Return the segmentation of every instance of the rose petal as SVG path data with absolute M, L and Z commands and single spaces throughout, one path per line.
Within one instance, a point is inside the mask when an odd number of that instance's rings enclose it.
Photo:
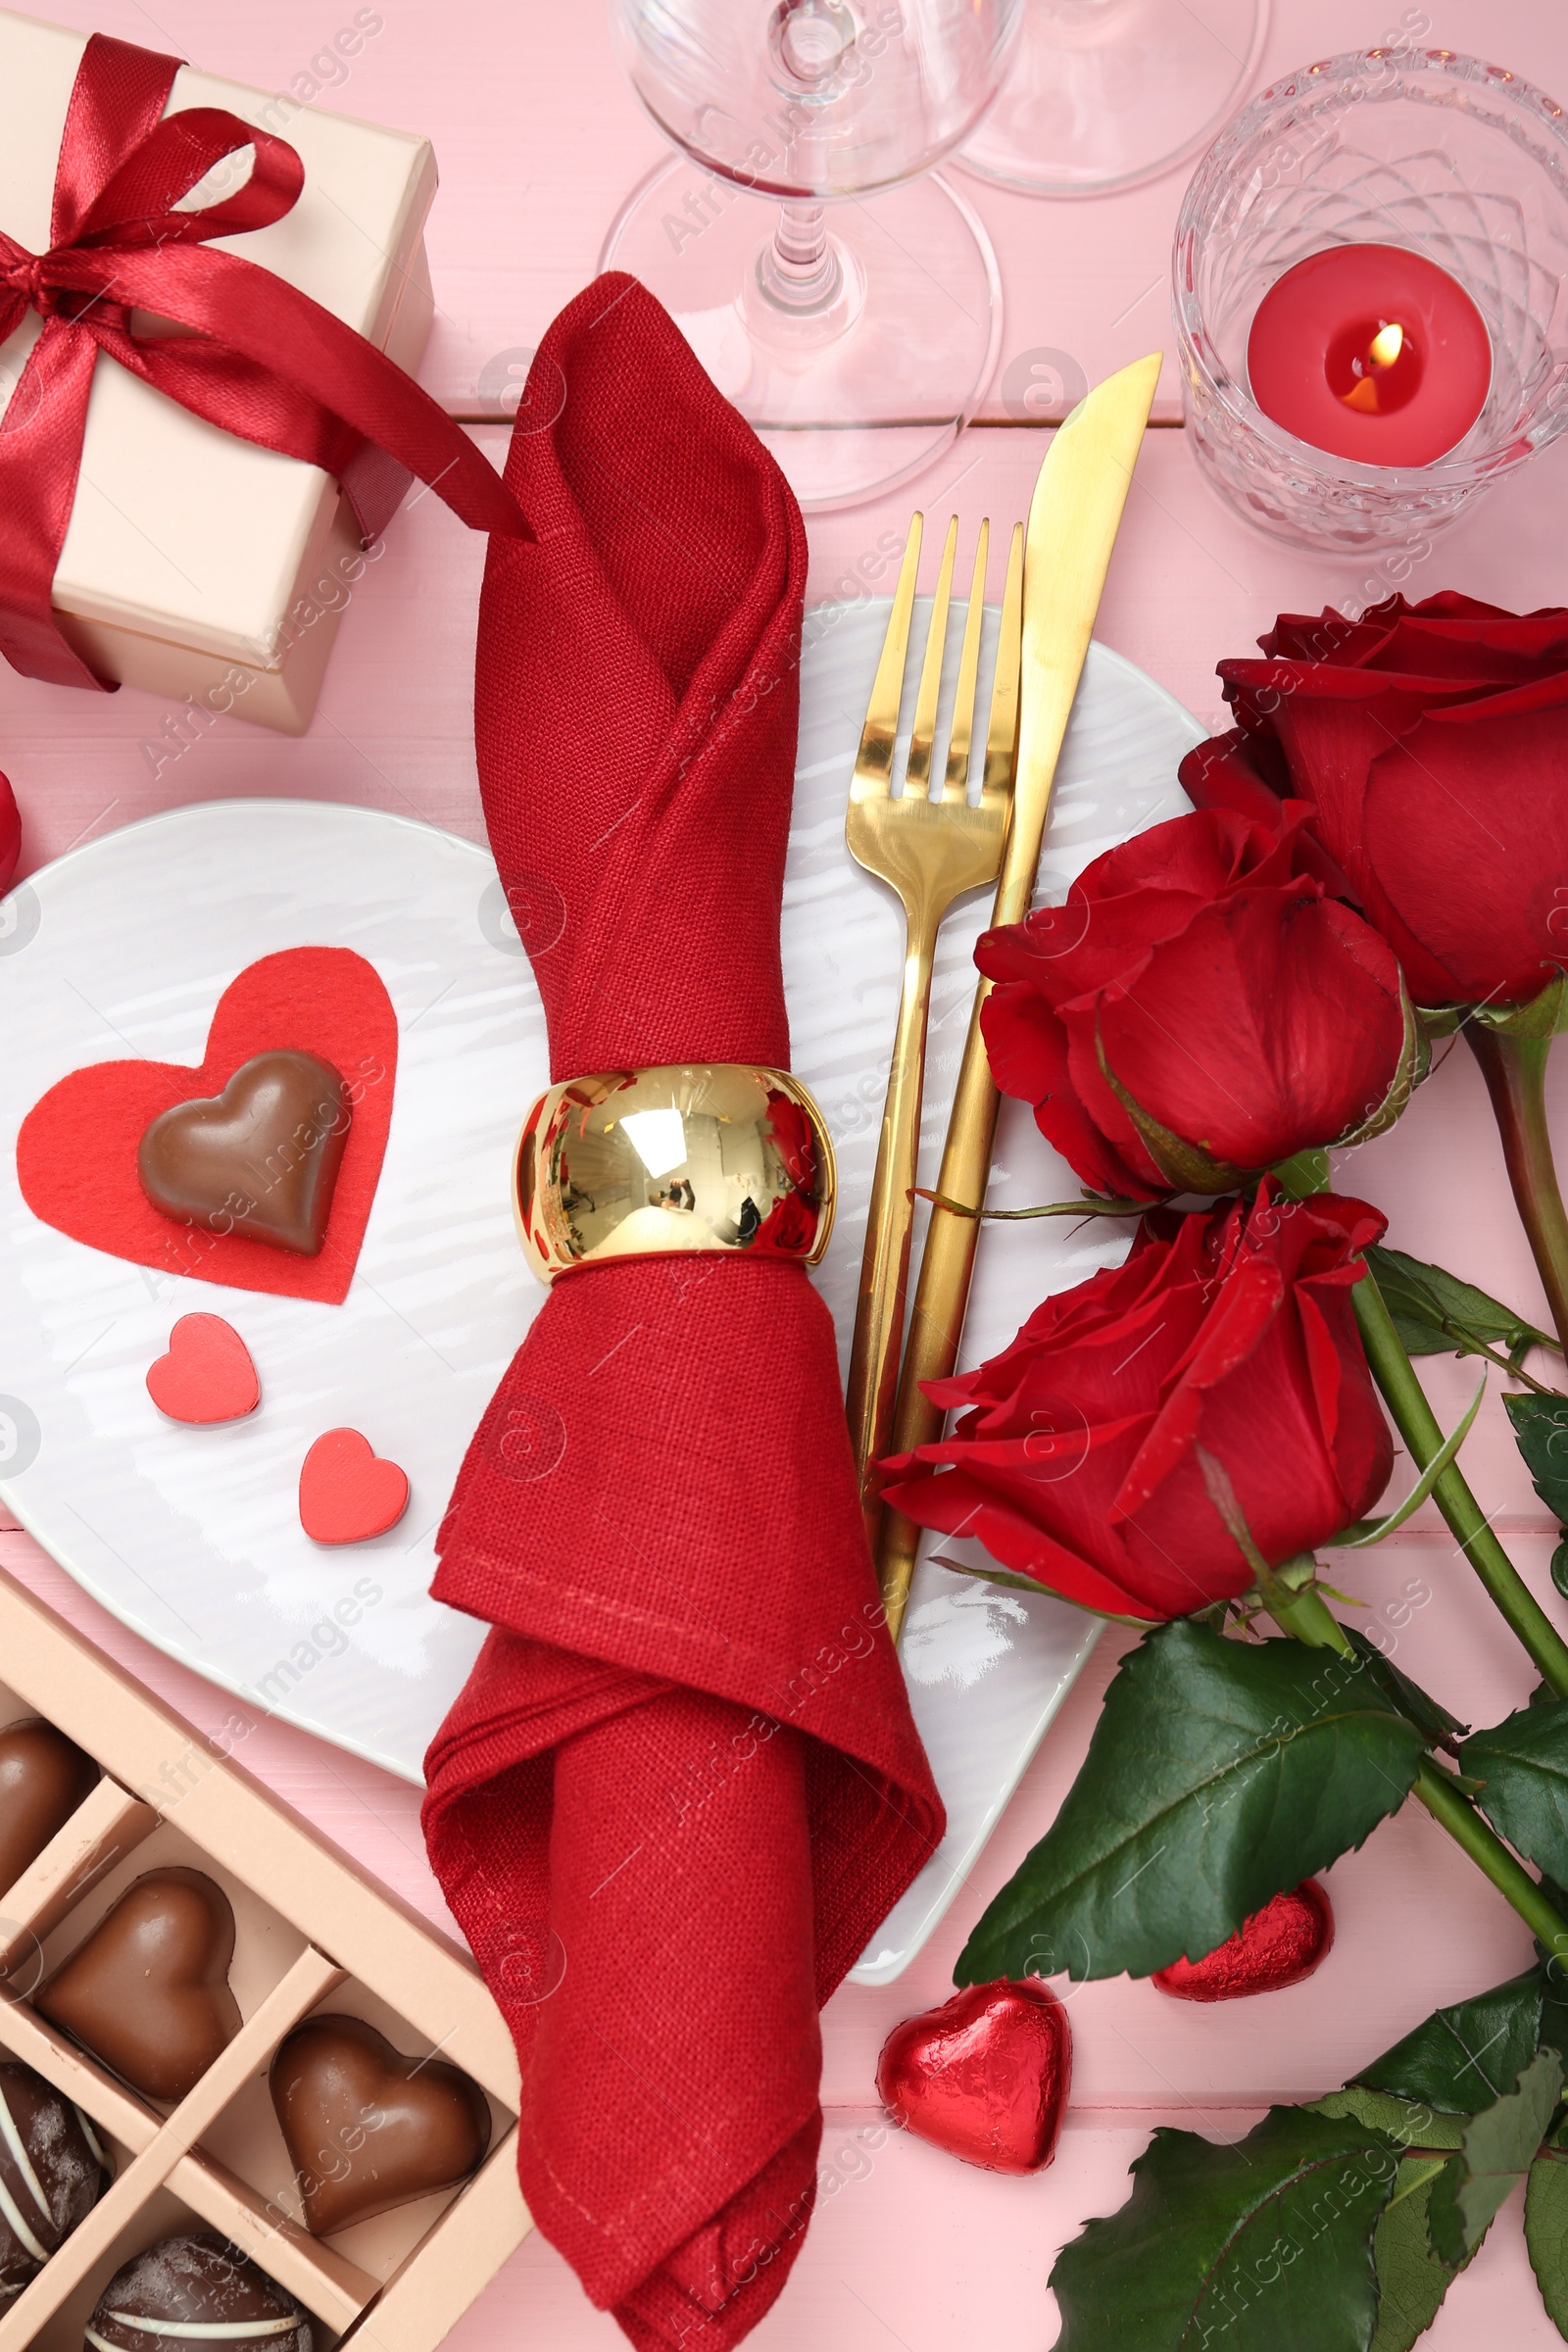
M 1306 1149 L 1331 1145 L 1366 1119 L 1384 1102 L 1399 1068 L 1406 1035 L 1397 965 L 1386 942 L 1349 909 L 1308 896 L 1316 887 L 1302 878 L 1292 897 L 1279 892 L 1242 891 L 1197 914 L 1181 938 L 1156 948 L 1134 986 L 1107 993 L 1099 1004 L 1099 1043 L 1113 1078 L 1161 1125 L 1239 1169 L 1264 1168 Z
M 1447 998 L 1517 1004 L 1538 995 L 1568 953 L 1568 676 L 1517 696 L 1428 715 L 1372 762 L 1365 815 L 1367 849 L 1398 918 L 1445 979 Z
M 952 1536 L 976 1538 L 999 1564 L 1013 1573 L 1025 1575 L 1079 1605 L 1107 1614 L 1143 1616 L 1153 1621 L 1171 1612 L 1148 1601 L 1061 1544 L 1054 1537 L 998 1501 L 988 1491 L 956 1470 L 928 1478 L 900 1481 L 883 1491 L 892 1507 L 913 1522 Z M 1184 1598 L 1176 1611 L 1194 1603 Z
M 1088 1113 L 1072 1081 L 1066 1033 L 1057 1015 L 1033 988 L 1005 981 L 993 988 L 981 1009 L 982 1030 L 995 1082 L 1004 1094 L 1032 1102 L 1038 1127 L 1085 1185 L 1104 1194 L 1138 1200 L 1157 1200 L 1168 1190 L 1145 1152 L 1138 1153 L 1142 1168 L 1130 1164 Z

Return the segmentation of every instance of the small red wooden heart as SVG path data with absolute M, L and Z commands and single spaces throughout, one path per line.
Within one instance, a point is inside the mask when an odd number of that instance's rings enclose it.
M 171 1274 L 257 1292 L 336 1303 L 349 1292 L 376 1189 L 389 1134 L 398 1052 L 397 1016 L 374 966 L 348 949 L 310 947 L 277 952 L 248 966 L 225 988 L 216 1007 L 201 1067 L 137 1060 L 104 1061 L 74 1071 L 48 1090 L 27 1113 L 16 1141 L 18 1180 L 34 1216 L 87 1247 Z M 148 1200 L 137 1171 L 138 1147 L 152 1120 L 176 1105 L 220 1095 L 239 1067 L 262 1054 L 284 1050 L 313 1054 L 340 1074 L 348 1087 L 353 1112 L 320 1254 L 305 1257 L 234 1231 L 207 1231 L 168 1217 Z
M 1164 1993 L 1188 2001 L 1214 2002 L 1283 1988 L 1308 1978 L 1327 1955 L 1335 1938 L 1333 1914 L 1326 1890 L 1310 1878 L 1295 1889 L 1282 1892 L 1245 1922 L 1240 1932 L 1196 1963 L 1182 1958 L 1150 1980 Z
M 300 1518 L 306 1534 L 318 1543 L 332 1544 L 351 1544 L 379 1536 L 397 1523 L 407 1508 L 410 1491 L 406 1473 L 393 1462 L 377 1457 L 363 1435 L 347 1427 L 327 1432 L 311 1446 L 302 1467 L 299 1490 Z
M 1053 2160 L 1066 2104 L 1071 2075 L 1071 2033 L 1065 2009 L 1041 1979 L 1028 1978 L 966 1987 L 939 2008 L 904 2020 L 883 2045 L 877 2076 L 878 2090 L 895 2124 L 968 2162 L 1004 2174 L 1039 2171 Z
M 261 1392 L 254 1363 L 244 1340 L 223 1318 L 205 1312 L 181 1316 L 171 1332 L 168 1351 L 149 1368 L 145 1384 L 156 1406 L 169 1418 L 185 1424 L 211 1425 L 245 1417 L 258 1407 Z

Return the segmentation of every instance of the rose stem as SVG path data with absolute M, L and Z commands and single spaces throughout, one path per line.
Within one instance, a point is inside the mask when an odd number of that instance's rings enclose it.
M 1436 1482 L 1434 1499 L 1481 1582 L 1555 1695 L 1568 1697 L 1568 1647 L 1524 1582 L 1484 1514 L 1456 1461 L 1449 1463 Z M 1370 1269 L 1350 1292 L 1369 1364 L 1398 1431 L 1419 1470 L 1424 1470 L 1442 1446 L 1445 1438 Z
M 1411 1791 L 1492 1883 L 1555 1959 L 1568 1959 L 1568 1925 L 1506 1845 L 1496 1837 L 1446 1771 L 1424 1756 Z M 1364 1664 L 1319 1592 L 1311 1588 L 1288 1597 L 1283 1589 L 1269 1598 L 1268 1607 L 1281 1629 L 1308 1646 L 1334 1648 L 1360 1669 Z
M 1504 1036 L 1478 1023 L 1468 1022 L 1463 1032 L 1484 1075 L 1496 1119 L 1513 1195 L 1543 1283 L 1559 1339 L 1568 1351 L 1568 1223 L 1558 1183 L 1544 1104 L 1544 1077 L 1551 1037 Z

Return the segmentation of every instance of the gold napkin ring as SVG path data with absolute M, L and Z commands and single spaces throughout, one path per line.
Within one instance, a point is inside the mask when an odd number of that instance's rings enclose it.
M 537 1100 L 524 1122 L 515 1154 L 512 1200 L 518 1233 L 530 1266 L 545 1285 L 575 1267 L 633 1256 L 720 1252 L 818 1262 L 826 1250 L 836 1209 L 836 1162 L 825 1120 L 808 1090 L 787 1073 L 753 1064 L 681 1064 L 603 1073 L 554 1086 Z

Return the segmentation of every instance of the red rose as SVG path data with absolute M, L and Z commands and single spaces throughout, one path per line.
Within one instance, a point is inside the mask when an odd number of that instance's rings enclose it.
M 815 1238 L 817 1226 L 817 1209 L 796 1192 L 777 1200 L 758 1228 L 749 1246 L 751 1254 L 802 1254 L 809 1250 Z
M 1190 753 L 1180 775 L 1196 804 L 1259 815 L 1272 796 L 1287 792 L 1313 804 L 1313 827 L 1372 921 L 1393 946 L 1421 1004 L 1528 1003 L 1550 981 L 1568 952 L 1568 609 L 1518 615 L 1446 592 L 1410 607 L 1397 595 L 1353 624 L 1327 610 L 1320 617 L 1282 614 L 1260 644 L 1266 659 L 1222 662 L 1218 668 L 1240 728 Z
M 1329 898 L 1311 866 L 1303 807 L 1272 801 L 1269 823 L 1222 810 L 1183 815 L 1139 835 L 1091 863 L 1064 904 L 982 937 L 975 960 L 996 985 L 981 1014 L 991 1066 L 1001 1091 L 1032 1102 L 1041 1130 L 1091 1187 L 1138 1200 L 1173 1191 L 1218 1192 L 1304 1149 L 1334 1144 L 1384 1120 L 1406 1097 L 1420 1047 L 1390 948 L 1357 914 Z
M 1253 1574 L 1210 1499 L 1196 1451 L 1201 1446 L 1224 1465 L 1256 1546 L 1274 1565 L 1326 1540 L 1371 1508 L 1391 1475 L 1392 1446 L 1358 1337 L 1349 1290 L 1363 1272 L 1357 1253 L 1383 1234 L 1386 1220 L 1363 1202 L 1321 1194 L 1299 1203 L 1279 1199 L 1266 1179 L 1253 1203 L 1224 1202 L 1205 1214 L 1150 1213 L 1126 1262 L 1042 1303 L 1007 1349 L 972 1373 L 928 1387 L 934 1402 L 970 1407 L 946 1438 L 882 1465 L 889 1502 L 919 1525 L 979 1540 L 998 1562 L 1091 1609 L 1157 1621 L 1243 1593 Z
M 21 823 L 20 812 L 8 779 L 0 773 L 0 895 L 10 888 L 20 858 L 21 844 Z

